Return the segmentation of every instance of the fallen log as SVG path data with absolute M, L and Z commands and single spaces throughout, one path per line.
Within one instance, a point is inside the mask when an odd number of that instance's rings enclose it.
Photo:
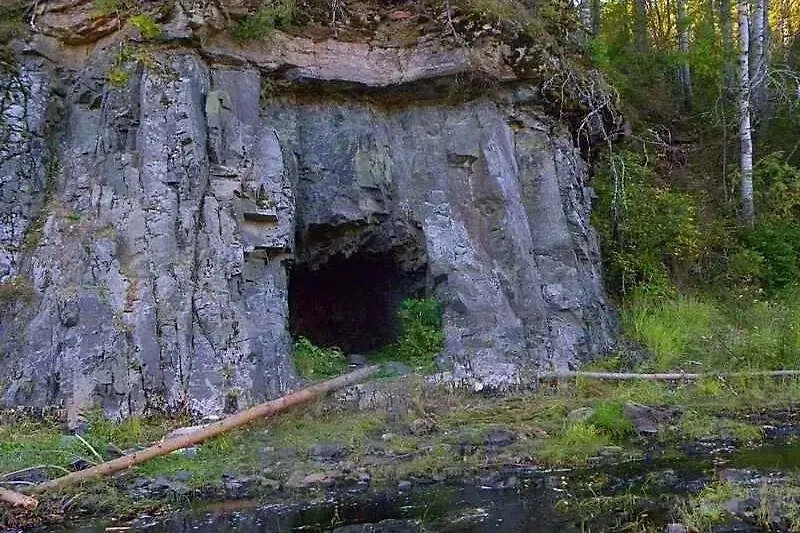
M 539 375 L 539 380 L 578 378 L 588 378 L 602 380 L 615 380 L 619 381 L 640 380 L 671 381 L 693 381 L 708 378 L 764 377 L 785 377 L 800 376 L 800 370 L 780 370 L 778 371 L 725 372 L 691 373 L 629 373 L 607 372 L 573 371 L 565 371 L 547 372 Z
M 160 442 L 153 446 L 95 466 L 87 469 L 78 471 L 25 489 L 25 492 L 40 493 L 54 490 L 77 482 L 118 472 L 171 452 L 198 444 L 255 420 L 276 414 L 296 405 L 304 403 L 330 392 L 359 382 L 378 372 L 380 366 L 370 366 L 355 371 L 292 393 L 278 399 L 264 403 L 205 426 L 193 432 Z
M 38 502 L 36 499 L 26 495 L 0 487 L 0 501 L 5 502 L 14 507 L 21 507 L 28 510 L 33 510 L 38 506 Z

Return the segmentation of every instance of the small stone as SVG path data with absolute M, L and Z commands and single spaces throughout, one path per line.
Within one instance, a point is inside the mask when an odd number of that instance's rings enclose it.
M 344 456 L 347 455 L 348 451 L 345 447 L 337 443 L 324 443 L 312 446 L 310 453 L 313 459 L 326 461 L 329 460 L 335 460 Z
M 184 457 L 189 459 L 193 459 L 197 457 L 199 450 L 197 446 L 192 446 L 190 447 L 184 448 L 174 452 Z
M 273 490 L 279 490 L 281 485 L 279 481 L 269 478 L 262 478 L 259 483 L 264 487 Z
M 119 448 L 119 447 L 112 443 L 109 443 L 106 447 L 106 451 L 110 456 L 115 457 L 120 457 L 124 455 L 124 451 Z
M 436 421 L 429 417 L 416 419 L 410 423 L 409 431 L 414 435 L 427 435 L 432 433 L 436 428 Z
M 672 523 L 667 525 L 666 529 L 666 533 L 687 533 L 688 529 L 684 524 L 680 523 Z
M 190 426 L 178 428 L 168 433 L 164 438 L 164 440 L 169 440 L 178 437 L 187 435 L 206 427 L 206 425 L 196 425 L 194 426 Z
M 393 376 L 403 376 L 411 374 L 412 370 L 409 366 L 399 362 L 394 361 L 390 361 L 383 364 L 383 370 L 387 373 Z
M 405 480 L 400 480 L 397 486 L 398 490 L 402 491 L 406 491 L 412 489 L 412 485 L 411 481 Z
M 487 436 L 484 443 L 488 446 L 497 447 L 506 447 L 513 443 L 517 438 L 514 433 L 506 430 L 492 430 Z
M 368 361 L 366 357 L 360 354 L 349 354 L 347 358 L 349 365 L 353 367 L 362 367 L 368 365 Z
M 185 482 L 186 482 L 192 479 L 193 475 L 191 472 L 187 471 L 177 471 L 173 476 L 173 477 L 176 481 Z
M 89 462 L 82 458 L 76 456 L 70 463 L 70 469 L 73 471 L 78 471 L 87 469 L 93 466 Z
M 591 407 L 584 407 L 573 410 L 569 413 L 567 417 L 570 422 L 575 423 L 586 422 L 592 417 L 594 413 L 594 409 Z

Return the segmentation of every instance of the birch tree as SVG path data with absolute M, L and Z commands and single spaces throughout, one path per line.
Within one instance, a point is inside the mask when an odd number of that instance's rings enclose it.
M 687 107 L 691 107 L 692 95 L 692 87 L 691 72 L 688 55 L 689 53 L 689 22 L 687 12 L 687 0 L 678 0 L 678 14 L 677 23 L 679 46 L 679 50 L 682 57 L 682 61 L 680 69 L 680 78 L 684 93 L 684 97 Z
M 767 0 L 752 0 L 752 12 L 751 10 L 749 72 L 751 89 L 750 94 L 751 107 L 761 109 L 764 102 L 764 92 L 765 86 L 764 79 L 767 69 L 767 55 L 766 36 L 768 24 L 768 18 Z
M 647 0 L 633 0 L 634 10 L 634 36 L 636 49 L 640 52 L 645 52 L 648 48 L 648 41 L 647 8 Z
M 751 91 L 750 68 L 750 11 L 749 0 L 738 0 L 740 54 L 739 59 L 739 80 L 738 103 L 740 118 L 740 146 L 741 158 L 740 162 L 741 180 L 742 218 L 745 225 L 750 226 L 754 225 L 755 215 L 753 192 L 753 152 L 750 95 Z

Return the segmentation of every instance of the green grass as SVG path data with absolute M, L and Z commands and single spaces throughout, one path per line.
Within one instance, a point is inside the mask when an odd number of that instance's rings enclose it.
M 592 423 L 580 423 L 570 424 L 564 433 L 558 436 L 548 439 L 537 455 L 548 463 L 572 465 L 583 464 L 596 455 L 605 447 L 611 444 L 609 437 L 599 428 Z
M 281 28 L 290 25 L 295 20 L 297 7 L 295 0 L 267 0 L 254 12 L 247 15 L 233 27 L 232 32 L 234 39 L 241 42 L 263 38 L 276 28 Z
M 744 444 L 761 441 L 763 437 L 763 431 L 759 426 L 729 419 L 724 417 L 716 417 L 701 413 L 696 410 L 690 410 L 682 415 L 677 428 L 679 434 L 682 438 L 695 439 L 727 436 Z
M 605 401 L 594 407 L 594 411 L 589 422 L 609 436 L 615 441 L 622 441 L 631 435 L 634 431 L 633 424 L 624 412 L 624 406 L 622 402 L 618 401 Z
M 713 527 L 723 524 L 729 521 L 731 517 L 730 513 L 725 509 L 725 503 L 733 499 L 745 497 L 746 493 L 744 489 L 730 482 L 718 482 L 705 487 L 701 492 L 690 500 L 681 511 L 681 522 L 696 531 L 703 532 L 711 531 Z
M 402 302 L 398 315 L 400 323 L 400 334 L 398 340 L 373 355 L 372 359 L 379 362 L 384 361 L 398 361 L 408 365 L 417 372 L 424 373 L 434 373 L 438 368 L 436 357 L 444 347 L 444 338 L 442 312 L 441 306 L 438 301 L 431 299 L 407 299 Z
M 626 333 L 640 342 L 653 357 L 640 366 L 642 370 L 704 372 L 735 370 L 764 370 L 800 368 L 800 290 L 787 291 L 767 301 L 749 298 L 739 298 L 731 294 L 715 297 L 705 294 L 693 296 L 678 295 L 668 298 L 659 298 L 643 296 L 635 297 L 626 303 L 622 312 L 622 320 Z
M 641 296 L 624 306 L 622 312 L 622 321 L 627 333 L 642 343 L 654 356 L 654 368 L 660 370 L 687 369 L 688 363 L 702 357 L 702 350 L 713 330 L 720 312 L 712 302 L 689 296 L 677 296 L 669 299 Z
M 341 374 L 345 372 L 347 368 L 347 361 L 342 351 L 335 347 L 331 348 L 324 348 L 316 346 L 308 339 L 304 337 L 299 337 L 294 344 L 293 355 L 296 368 L 299 375 L 305 379 L 314 380 L 333 376 Z

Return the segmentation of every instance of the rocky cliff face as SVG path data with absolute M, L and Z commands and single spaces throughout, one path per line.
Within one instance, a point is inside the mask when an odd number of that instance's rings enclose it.
M 354 350 L 370 349 L 391 338 L 393 310 L 405 296 L 434 296 L 444 304 L 446 338 L 441 376 L 478 388 L 523 384 L 541 369 L 570 367 L 608 348 L 612 320 L 603 296 L 597 242 L 588 222 L 590 201 L 585 165 L 568 129 L 546 111 L 544 94 L 508 63 L 513 53 L 492 42 L 459 48 L 431 38 L 405 48 L 274 33 L 268 41 L 242 47 L 223 37 L 192 40 L 197 12 L 179 6 L 163 27 L 165 40 L 133 49 L 136 33 L 118 19 L 115 25 L 86 15 L 79 2 L 65 6 L 43 3 L 36 32 L 13 44 L 14 56 L 0 76 L 0 300 L 0 403 L 7 405 L 65 405 L 71 413 L 95 405 L 116 417 L 151 410 L 189 410 L 206 414 L 236 409 L 294 387 L 297 381 L 290 355 L 292 334 L 304 334 Z

